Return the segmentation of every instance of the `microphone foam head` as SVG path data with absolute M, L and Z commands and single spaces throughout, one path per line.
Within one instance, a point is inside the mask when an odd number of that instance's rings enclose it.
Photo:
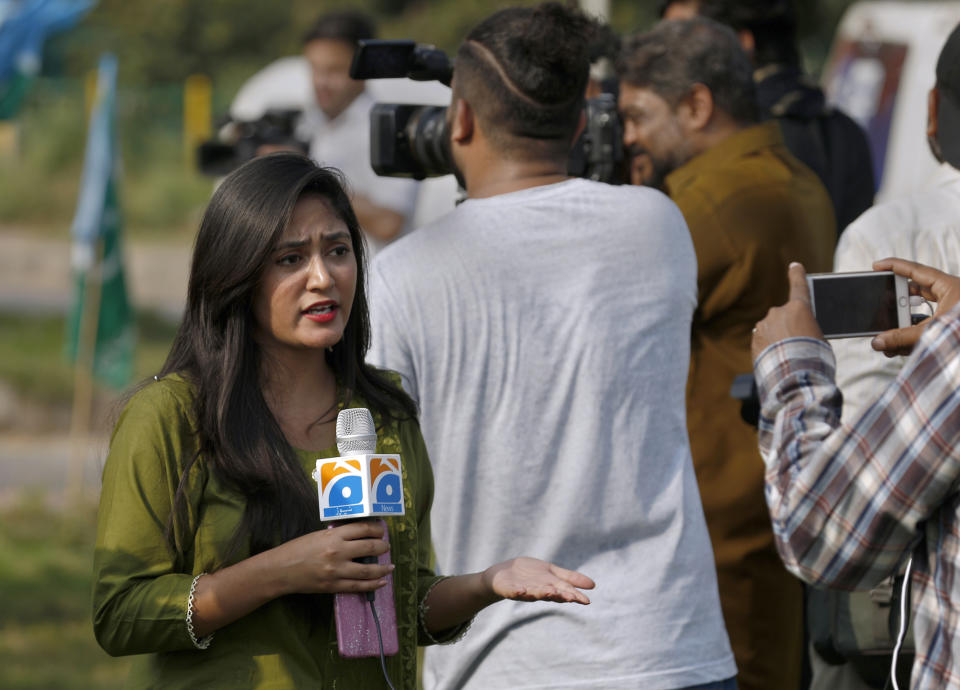
M 369 410 L 365 408 L 349 408 L 339 411 L 336 426 L 336 432 L 338 452 L 342 455 L 375 453 L 377 437 L 373 419 Z

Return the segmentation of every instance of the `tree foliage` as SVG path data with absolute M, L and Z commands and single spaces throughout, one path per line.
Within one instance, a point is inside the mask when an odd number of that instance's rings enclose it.
M 79 76 L 91 69 L 101 51 L 109 50 L 118 54 L 122 83 L 143 84 L 180 81 L 192 73 L 205 73 L 217 80 L 241 78 L 278 57 L 299 52 L 301 36 L 318 15 L 330 10 L 347 8 L 367 10 L 379 20 L 381 38 L 409 38 L 433 44 L 452 52 L 470 27 L 497 8 L 517 4 L 534 4 L 531 0 L 328 0 L 319 2 L 308 0 L 123 0 L 102 0 L 76 30 L 52 40 L 48 49 L 46 72 L 60 76 Z M 853 0 L 796 0 L 802 38 L 816 53 L 825 51 L 841 13 Z M 655 20 L 656 0 L 611 0 L 611 24 L 618 32 L 630 32 L 647 27 Z
M 178 81 L 193 73 L 215 74 L 233 64 L 264 61 L 295 46 L 295 38 L 289 34 L 291 0 L 272 0 L 268 2 L 250 2 L 246 0 L 165 0 L 161 2 L 138 0 L 102 0 L 81 27 L 51 46 L 52 51 L 61 51 L 65 59 L 56 61 L 66 76 L 79 76 L 95 63 L 97 53 L 108 50 L 118 54 L 122 78 L 142 83 Z

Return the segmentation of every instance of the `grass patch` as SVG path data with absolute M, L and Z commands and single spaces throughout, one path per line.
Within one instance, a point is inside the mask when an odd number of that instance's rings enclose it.
M 64 355 L 66 320 L 65 315 L 31 315 L 0 313 L 0 379 L 9 384 L 18 395 L 29 401 L 47 404 L 69 404 L 72 398 L 74 379 L 73 368 Z M 176 324 L 151 312 L 141 311 L 136 314 L 138 335 L 134 369 L 134 380 L 139 380 L 153 374 L 159 370 L 166 356 L 176 330 Z
M 0 581 L 3 585 L 0 595 L 5 624 L 28 624 L 40 621 L 78 620 L 89 616 L 90 577 L 92 550 L 95 533 L 95 510 L 90 506 L 78 511 L 70 510 L 70 520 L 51 512 L 39 495 L 25 495 L 12 507 L 4 510 L 0 536 Z
M 72 370 L 63 353 L 65 333 L 65 317 L 60 315 L 49 315 L 31 316 L 15 314 L 0 314 L 0 379 L 10 385 L 18 395 L 40 403 L 70 402 L 73 386 Z
M 95 506 L 89 505 L 63 512 L 51 510 L 39 495 L 24 495 L 14 505 L 0 510 L 0 611 L 0 687 L 26 689 L 55 688 L 67 690 L 85 688 L 120 688 L 127 673 L 128 660 L 111 658 L 96 644 L 90 619 L 92 576 L 92 556 L 95 533 Z

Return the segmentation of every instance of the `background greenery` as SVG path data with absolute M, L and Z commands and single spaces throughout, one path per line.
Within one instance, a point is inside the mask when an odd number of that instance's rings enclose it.
M 4 382 L 22 399 L 52 406 L 61 406 L 70 403 L 73 390 L 73 369 L 63 356 L 65 325 L 65 316 L 60 314 L 29 314 L 0 312 L 0 381 Z M 175 332 L 176 325 L 168 319 L 150 311 L 140 311 L 135 314 L 138 336 L 138 343 L 134 365 L 134 380 L 140 380 L 160 370 Z
M 90 622 L 91 548 L 95 532 L 95 509 L 91 503 L 73 507 L 67 512 L 49 509 L 40 495 L 26 495 L 0 509 L 0 662 L 0 687 L 11 689 L 107 689 L 121 687 L 128 664 L 127 660 L 110 658 L 96 643 Z

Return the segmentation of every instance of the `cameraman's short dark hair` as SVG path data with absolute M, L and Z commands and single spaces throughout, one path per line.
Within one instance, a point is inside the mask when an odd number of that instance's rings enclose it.
M 541 149 L 568 147 L 578 127 L 589 69 L 588 45 L 596 24 L 579 11 L 554 2 L 547 2 L 534 7 L 513 7 L 496 12 L 470 31 L 457 54 L 454 79 L 457 90 L 464 94 L 479 118 L 489 125 L 491 139 L 497 144 L 509 144 L 511 148 L 536 147 L 542 141 Z
M 620 80 L 636 87 L 651 89 L 674 107 L 687 95 L 695 84 L 700 83 L 708 88 L 718 109 L 728 114 L 740 124 L 749 124 L 757 121 L 756 100 L 752 66 L 733 31 L 729 28 L 709 19 L 698 17 L 687 20 L 662 21 L 648 32 L 635 34 L 626 40 L 617 63 L 617 72 Z
M 303 36 L 303 44 L 318 40 L 339 40 L 355 46 L 359 40 L 372 39 L 376 37 L 376 29 L 374 21 L 368 15 L 355 11 L 330 12 L 321 16 Z
M 797 20 L 794 0 L 692 0 L 697 6 L 697 15 L 717 21 L 736 30 L 747 30 L 753 35 L 755 43 L 753 61 L 757 68 L 776 63 L 792 65 L 799 65 L 800 59 L 796 39 Z M 659 5 L 660 17 L 671 4 L 680 0 L 662 0 Z

